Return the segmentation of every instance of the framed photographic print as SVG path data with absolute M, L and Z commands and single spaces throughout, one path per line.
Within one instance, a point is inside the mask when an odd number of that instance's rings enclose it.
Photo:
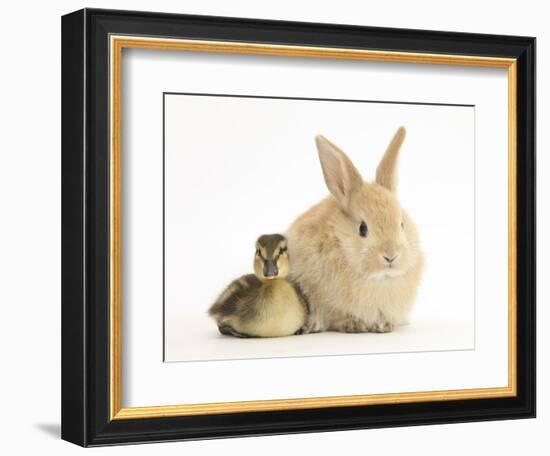
M 82 446 L 535 417 L 535 38 L 87 9 L 64 15 L 62 22 L 62 281 L 62 438 Z

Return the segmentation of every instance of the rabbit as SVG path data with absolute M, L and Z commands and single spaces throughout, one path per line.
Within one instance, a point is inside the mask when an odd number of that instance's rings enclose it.
M 309 319 L 302 332 L 336 331 L 349 333 L 368 332 L 384 333 L 393 331 L 395 325 L 407 323 L 422 275 L 424 259 L 416 226 L 406 211 L 402 209 L 396 196 L 396 169 L 400 149 L 406 134 L 405 127 L 399 127 L 377 168 L 375 182 L 366 182 L 345 153 L 320 134 L 315 139 L 325 181 L 331 194 L 297 218 L 286 232 L 289 250 L 294 254 L 289 277 L 299 285 L 308 298 L 310 305 Z

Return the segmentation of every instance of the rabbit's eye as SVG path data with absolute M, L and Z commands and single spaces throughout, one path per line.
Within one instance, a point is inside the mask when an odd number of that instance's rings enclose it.
M 401 229 L 404 230 L 404 222 L 401 222 Z
M 366 236 L 368 232 L 368 228 L 365 222 L 363 220 L 360 224 L 359 229 L 359 233 L 361 237 L 366 237 Z

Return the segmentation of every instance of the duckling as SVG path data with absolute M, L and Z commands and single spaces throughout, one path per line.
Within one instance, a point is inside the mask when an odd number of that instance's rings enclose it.
M 300 334 L 309 314 L 309 306 L 305 296 L 299 287 L 287 280 L 290 265 L 286 238 L 279 234 L 261 235 L 256 242 L 256 250 L 254 260 L 254 274 L 245 275 L 233 281 L 222 293 L 209 310 L 209 315 L 216 320 L 220 332 L 225 335 L 230 335 L 238 337 L 274 337 Z

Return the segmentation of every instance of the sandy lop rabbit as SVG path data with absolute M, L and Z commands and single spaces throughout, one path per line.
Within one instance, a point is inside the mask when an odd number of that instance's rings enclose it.
M 293 256 L 290 277 L 302 288 L 310 303 L 310 316 L 305 332 L 331 330 L 345 332 L 390 332 L 396 324 L 406 323 L 416 295 L 423 268 L 423 257 L 415 224 L 399 203 L 396 196 L 396 168 L 400 149 L 405 137 L 405 130 L 402 126 L 397 131 L 378 166 L 374 183 L 366 182 L 345 153 L 321 135 L 316 137 L 316 144 L 326 184 L 332 194 L 296 219 L 287 232 L 288 247 Z

